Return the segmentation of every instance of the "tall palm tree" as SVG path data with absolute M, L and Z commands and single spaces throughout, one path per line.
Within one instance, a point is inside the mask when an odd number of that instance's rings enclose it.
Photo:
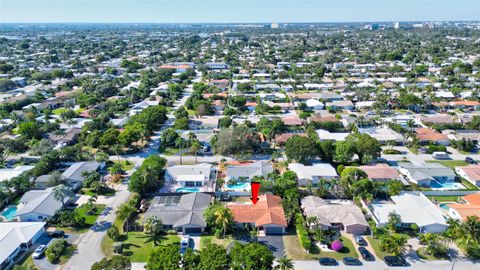
M 293 270 L 294 268 L 294 264 L 292 260 L 285 256 L 282 257 L 277 259 L 277 264 L 275 267 L 275 269 L 282 270 Z
M 200 150 L 201 150 L 202 146 L 198 140 L 193 140 L 190 147 L 190 152 L 194 153 L 195 157 L 195 163 L 197 163 L 197 155 Z
M 468 216 L 466 220 L 461 226 L 461 241 L 467 246 L 480 243 L 480 221 L 478 217 L 476 216 Z
M 221 226 L 222 228 L 223 234 L 223 238 L 225 238 L 228 227 L 233 221 L 233 216 L 229 209 L 228 208 L 220 207 L 215 211 L 215 222 L 216 224 Z
M 130 214 L 136 210 L 135 208 L 127 203 L 123 203 L 125 204 L 121 204 L 117 210 L 116 209 L 115 213 L 120 220 L 125 221 L 126 221 L 127 225 L 127 235 L 128 233 L 128 219 L 130 216 Z

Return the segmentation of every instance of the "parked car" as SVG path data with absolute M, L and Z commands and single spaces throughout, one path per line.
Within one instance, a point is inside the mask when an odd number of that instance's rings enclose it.
M 180 245 L 182 249 L 185 249 L 189 247 L 190 237 L 189 235 L 184 235 L 181 240 Z
M 33 253 L 32 255 L 33 259 L 40 259 L 43 255 L 47 247 L 46 245 L 40 245 Z
M 336 260 L 332 258 L 327 257 L 323 257 L 319 259 L 319 261 L 320 265 L 325 266 L 336 266 L 338 264 Z
M 359 259 L 351 257 L 344 257 L 342 260 L 345 265 L 352 266 L 361 266 L 362 264 L 362 263 Z
M 51 231 L 47 233 L 48 235 L 49 236 L 53 238 L 63 238 L 65 234 L 66 233 L 62 230 L 53 230 L 55 231 Z
M 384 259 L 385 263 L 389 266 L 407 266 L 407 263 L 405 259 L 399 256 L 385 256 Z
M 354 238 L 356 243 L 361 246 L 366 246 L 367 244 L 365 240 L 364 240 L 362 236 L 358 235 L 355 235 Z
M 465 160 L 467 163 L 472 164 L 476 164 L 477 162 L 471 157 L 466 157 Z
M 375 259 L 375 257 L 364 247 L 359 247 L 358 250 L 364 260 L 369 261 L 374 261 Z

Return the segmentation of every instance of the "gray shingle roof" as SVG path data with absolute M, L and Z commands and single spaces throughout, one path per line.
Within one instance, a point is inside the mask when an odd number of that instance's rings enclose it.
M 165 204 L 165 196 L 158 196 L 154 198 L 152 204 L 145 213 L 145 217 L 154 216 L 158 217 L 164 225 L 173 225 L 173 228 L 190 224 L 205 227 L 207 226 L 206 221 L 203 215 L 204 212 L 211 202 L 211 195 L 199 192 L 191 193 L 190 194 L 182 195 L 178 203 L 174 203 L 175 200 L 166 200 L 173 203 Z M 179 195 L 171 195 L 174 196 L 181 196 Z
M 236 165 L 228 166 L 227 169 L 226 175 L 230 178 L 238 178 L 243 177 L 252 178 L 255 176 L 262 176 L 266 177 L 269 173 L 273 172 L 273 168 L 271 164 L 267 162 L 258 161 L 249 165 L 245 165 L 241 166 L 242 165 Z
M 73 164 L 72 164 L 68 169 L 63 172 L 62 176 L 69 181 L 79 181 L 81 182 L 85 179 L 82 175 L 83 172 L 91 172 L 95 171 L 99 168 L 100 164 L 101 163 L 95 162 L 77 162 Z

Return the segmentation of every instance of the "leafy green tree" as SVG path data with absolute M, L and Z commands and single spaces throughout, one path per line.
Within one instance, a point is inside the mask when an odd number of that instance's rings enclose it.
M 146 266 L 146 270 L 180 270 L 180 263 L 182 259 L 179 250 L 178 245 L 167 245 L 165 246 L 160 246 L 151 253 L 148 257 Z
M 226 129 L 224 128 L 220 130 L 217 136 L 216 143 L 212 146 L 214 146 L 216 151 L 220 154 L 228 156 L 233 155 L 237 155 L 241 157 L 250 154 L 254 154 L 259 150 L 260 146 L 260 136 L 256 132 L 249 128 L 243 125 L 240 125 L 233 128 Z
M 247 270 L 264 269 L 266 270 L 273 269 L 273 262 L 275 258 L 270 250 L 264 245 L 257 243 L 251 243 L 244 245 L 236 242 L 230 252 L 231 263 L 230 264 L 232 270 Z
M 146 137 L 146 132 L 145 127 L 143 124 L 137 123 L 132 123 L 134 124 L 129 124 L 124 127 L 124 131 L 120 134 L 118 139 L 120 143 L 129 148 L 131 148 L 132 144 L 142 140 L 143 141 Z
M 208 243 L 200 252 L 200 262 L 194 270 L 222 270 L 229 269 L 229 258 L 225 249 L 221 246 L 212 243 Z
M 193 270 L 197 269 L 197 268 L 200 263 L 200 253 L 195 250 L 191 249 L 186 249 L 185 253 L 183 254 L 182 261 L 182 270 Z
M 104 258 L 100 261 L 93 264 L 93 265 L 90 270 L 127 270 L 131 269 L 131 264 L 130 260 L 127 256 L 119 255 L 115 255 L 110 258 Z
M 294 268 L 294 264 L 292 260 L 285 256 L 281 257 L 276 260 L 277 264 L 275 267 L 276 270 L 293 270 Z
M 390 212 L 392 213 L 389 213 L 388 218 L 387 227 L 392 233 L 396 232 L 397 225 L 401 223 L 401 216 L 398 214 L 394 212 Z
M 205 210 L 204 215 L 208 225 L 213 229 L 216 235 L 222 236 L 225 238 L 226 233 L 234 223 L 233 216 L 230 210 L 217 203 L 212 204 Z
M 292 160 L 296 160 L 301 163 L 305 163 L 305 162 L 318 156 L 318 150 L 315 142 L 311 138 L 295 135 L 287 140 L 285 147 L 285 153 L 288 158 Z
M 34 139 L 40 139 L 41 137 L 41 131 L 39 125 L 35 122 L 23 122 L 18 125 L 18 132 L 21 136 L 27 140 Z
M 385 252 L 390 253 L 397 256 L 401 255 L 404 251 L 405 250 L 405 246 L 407 243 L 407 237 L 404 235 L 398 234 L 392 233 L 394 234 L 389 234 L 383 235 L 380 239 L 380 249 Z
M 100 138 L 100 143 L 101 145 L 106 147 L 110 147 L 118 143 L 119 139 L 120 132 L 119 131 L 117 128 L 110 128 L 106 130 Z
M 354 154 L 354 150 L 355 146 L 352 141 L 346 140 L 345 141 L 341 141 L 336 143 L 335 150 L 335 160 L 341 163 L 346 163 L 350 162 Z
M 65 185 L 61 184 L 62 185 L 55 186 L 53 189 L 53 198 L 56 200 L 61 202 L 62 203 L 62 207 L 63 209 L 67 200 L 73 197 L 73 193 L 70 188 L 66 187 Z
M 176 140 L 180 137 L 176 131 L 172 128 L 169 128 L 162 132 L 161 139 L 161 143 L 162 147 L 173 147 L 175 144 Z
M 162 174 L 163 169 L 166 164 L 166 159 L 155 155 L 151 155 L 145 159 L 141 166 L 131 175 L 128 187 L 130 191 L 139 193 L 143 194 L 157 190 L 163 185 L 164 180 Z
M 368 163 L 380 157 L 382 150 L 379 143 L 376 139 L 365 133 L 362 134 L 358 133 L 354 133 L 347 136 L 346 141 L 352 142 L 354 153 L 358 156 L 361 163 L 364 164 Z
M 324 140 L 319 143 L 320 149 L 320 153 L 322 160 L 323 160 L 330 163 L 334 161 L 336 152 L 336 148 L 335 143 L 333 140 Z

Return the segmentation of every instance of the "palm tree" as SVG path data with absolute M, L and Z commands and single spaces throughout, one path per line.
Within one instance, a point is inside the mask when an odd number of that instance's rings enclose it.
M 397 256 L 402 254 L 405 249 L 405 246 L 407 242 L 407 238 L 403 235 L 397 234 L 390 234 L 383 236 L 380 240 L 380 249 L 385 252 L 391 253 Z
M 127 235 L 128 233 L 128 220 L 132 212 L 134 212 L 136 209 L 132 206 L 127 203 L 123 203 L 125 204 L 121 204 L 117 210 L 116 209 L 115 213 L 120 220 L 125 221 L 126 221 L 127 225 Z
M 195 156 L 195 163 L 197 163 L 197 156 L 198 152 L 202 147 L 202 146 L 198 140 L 193 140 L 190 147 L 190 152 L 193 152 Z
M 318 225 L 319 221 L 319 218 L 316 216 L 310 216 L 306 218 L 306 223 L 307 223 L 309 228 L 312 228 L 312 225 Z
M 54 187 L 53 190 L 53 198 L 56 200 L 61 202 L 62 204 L 62 208 L 64 208 L 66 200 L 67 199 L 73 197 L 73 193 L 69 188 L 62 184 L 59 185 Z
M 223 238 L 225 238 L 226 234 L 226 232 L 229 226 L 233 221 L 233 216 L 231 212 L 228 208 L 220 207 L 215 211 L 215 223 L 216 223 L 218 227 L 219 224 L 222 228 L 223 234 Z
M 461 226 L 461 240 L 465 245 L 466 246 L 475 245 L 479 243 L 480 241 L 480 221 L 478 217 L 476 216 L 468 216 L 464 223 Z
M 157 241 L 160 235 L 163 230 L 163 225 L 161 221 L 158 217 L 154 216 L 150 216 L 145 222 L 144 227 L 144 233 L 148 234 L 153 240 L 155 246 L 157 245 Z
M 294 268 L 294 264 L 292 260 L 285 256 L 282 257 L 277 259 L 277 264 L 275 267 L 275 269 L 282 270 L 293 270 Z

